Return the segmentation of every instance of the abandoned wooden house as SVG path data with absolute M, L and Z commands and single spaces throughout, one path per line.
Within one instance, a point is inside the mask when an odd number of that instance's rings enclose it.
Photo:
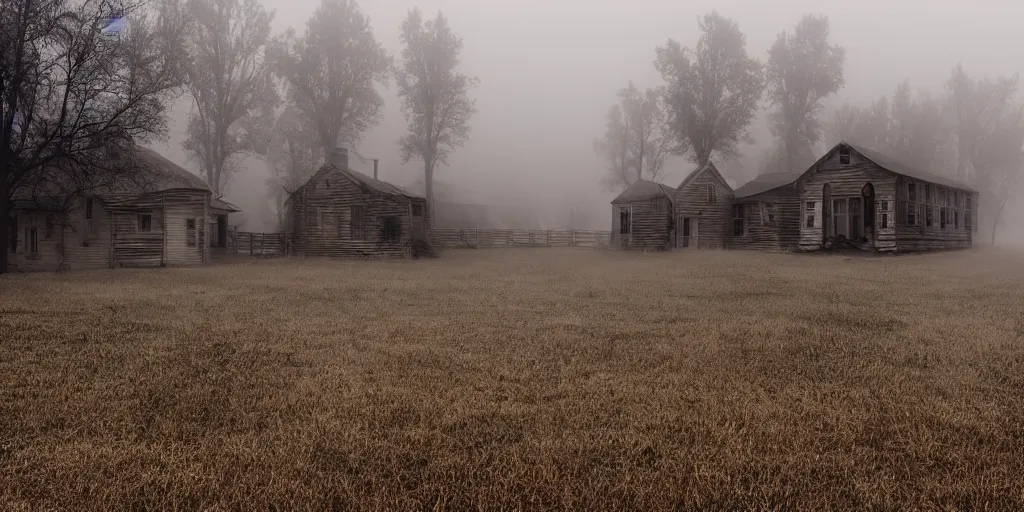
M 425 240 L 428 212 L 425 198 L 411 193 L 393 185 L 367 176 L 349 168 L 347 149 L 337 147 L 331 154 L 330 159 L 301 187 L 292 193 L 286 203 L 288 213 L 287 228 L 292 233 L 295 254 L 309 256 L 350 257 L 408 257 L 412 255 L 413 241 Z
M 651 181 L 640 179 L 631 185 L 612 201 L 613 211 L 610 247 L 626 249 L 663 250 L 670 248 L 673 240 L 673 215 L 676 190 L 668 186 Z
M 916 169 L 880 153 L 841 141 L 823 156 L 796 180 L 802 204 L 800 222 L 799 249 L 807 251 L 817 250 L 835 243 L 836 239 L 849 241 L 849 245 L 864 250 L 896 252 L 910 252 L 971 247 L 977 227 L 975 221 L 979 194 L 969 186 L 944 177 Z
M 675 190 L 675 227 L 674 246 L 678 249 L 686 248 L 705 249 L 724 249 L 729 239 L 730 221 L 729 215 L 734 193 L 732 189 L 713 163 L 709 161 L 693 170 Z
M 21 189 L 14 197 L 9 265 L 15 271 L 68 270 L 127 267 L 202 264 L 210 261 L 207 227 L 213 222 L 218 227 L 227 224 L 226 216 L 238 209 L 230 204 L 213 199 L 211 190 L 202 179 L 147 148 L 135 147 L 124 155 L 118 165 L 130 166 L 130 178 L 113 184 L 83 188 L 71 195 L 60 193 L 60 186 L 51 181 L 47 186 L 31 190 Z

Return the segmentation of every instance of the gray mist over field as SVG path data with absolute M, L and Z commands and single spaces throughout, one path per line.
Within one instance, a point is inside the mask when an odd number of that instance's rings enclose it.
M 364 0 L 358 7 L 369 17 L 374 35 L 392 57 L 401 55 L 400 27 L 410 8 L 419 7 L 427 20 L 441 10 L 464 43 L 459 70 L 481 81 L 470 93 L 478 108 L 470 123 L 470 140 L 436 171 L 436 192 L 441 200 L 490 205 L 521 205 L 536 211 L 549 228 L 565 228 L 568 208 L 577 208 L 572 227 L 609 230 L 609 201 L 616 195 L 601 184 L 608 164 L 594 151 L 593 142 L 604 134 L 606 113 L 617 100 L 616 92 L 631 82 L 642 89 L 664 84 L 654 64 L 655 50 L 670 38 L 692 48 L 700 35 L 698 19 L 713 10 L 736 22 L 745 36 L 748 55 L 766 63 L 769 48 L 781 31 L 790 31 L 805 14 L 827 15 L 830 25 L 829 42 L 845 48 L 844 87 L 823 100 L 822 118 L 846 102 L 864 108 L 883 95 L 891 95 L 899 82 L 909 80 L 910 88 L 940 96 L 954 66 L 959 62 L 973 79 L 1014 75 L 1024 68 L 1024 45 L 1015 44 L 1024 7 L 1005 1 L 864 0 L 860 2 L 797 0 L 779 3 L 748 0 L 689 1 L 473 0 Z M 423 164 L 415 159 L 402 166 L 397 141 L 407 130 L 393 78 L 388 88 L 380 90 L 385 101 L 380 122 L 365 135 L 357 150 L 367 158 L 380 158 L 380 178 L 411 188 L 423 179 Z M 231 221 L 247 231 L 275 231 L 278 220 L 267 197 L 267 167 L 261 159 L 249 156 L 227 186 L 226 198 L 245 210 Z M 765 120 L 765 100 L 749 128 L 754 144 L 740 143 L 738 159 L 719 165 L 728 179 L 738 186 L 758 174 L 765 151 L 775 143 Z M 263 5 L 275 11 L 271 29 L 276 36 L 290 27 L 301 33 L 319 0 L 267 0 Z M 182 146 L 191 99 L 186 93 L 175 105 L 168 142 L 153 145 L 171 160 L 195 171 Z M 1024 202 L 1011 200 L 999 233 L 1002 242 L 1019 242 L 1024 238 L 1013 220 L 1024 217 Z M 663 182 L 675 186 L 694 165 L 685 157 L 672 157 L 665 163 Z M 353 160 L 354 168 L 372 174 L 372 165 Z M 814 149 L 818 155 L 827 148 L 821 142 Z

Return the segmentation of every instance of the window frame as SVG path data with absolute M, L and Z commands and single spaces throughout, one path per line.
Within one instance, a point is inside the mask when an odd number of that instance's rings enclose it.
M 396 215 L 381 216 L 381 237 L 382 241 L 391 244 L 396 244 L 401 243 L 401 236 L 402 232 L 401 227 L 401 221 L 400 216 Z
M 851 165 L 851 151 L 849 147 L 844 145 L 840 147 L 838 152 L 839 160 L 840 165 Z
M 152 214 L 139 214 L 137 218 L 137 228 L 138 232 L 148 233 L 153 231 L 152 220 Z
M 366 241 L 366 223 L 365 208 L 361 205 L 350 205 L 349 239 L 356 241 Z
M 187 218 L 185 224 L 185 229 L 186 247 L 197 247 L 198 245 L 197 237 L 198 231 L 197 227 L 198 223 L 195 218 Z
M 713 183 L 707 183 L 706 186 L 706 199 L 708 203 L 713 203 L 717 202 L 717 193 L 716 188 Z
M 817 201 L 806 201 L 804 211 L 805 223 L 804 221 L 805 228 L 814 228 L 815 226 L 816 215 L 817 205 Z
M 741 203 L 732 205 L 732 236 L 737 237 L 742 237 L 746 235 L 746 203 Z M 739 229 L 737 233 L 737 221 L 739 221 Z
M 619 235 L 627 235 L 631 234 L 632 214 L 632 207 L 627 205 L 627 206 L 619 206 L 619 222 L 620 226 Z

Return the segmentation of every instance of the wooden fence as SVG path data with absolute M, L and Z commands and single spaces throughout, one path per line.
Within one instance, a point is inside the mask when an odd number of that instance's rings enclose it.
M 431 242 L 436 246 L 444 248 L 467 247 L 554 247 L 558 246 L 569 247 L 605 247 L 610 243 L 611 231 L 575 230 L 535 230 L 513 229 L 433 229 L 430 235 Z
M 456 248 L 541 247 L 607 247 L 610 241 L 610 231 L 576 230 L 479 229 L 436 229 L 431 231 L 429 237 L 433 245 L 440 248 Z M 213 249 L 215 253 L 235 255 L 260 256 L 285 256 L 293 253 L 293 242 L 292 235 L 288 233 L 259 233 L 230 230 L 227 235 L 226 247 L 220 250 Z

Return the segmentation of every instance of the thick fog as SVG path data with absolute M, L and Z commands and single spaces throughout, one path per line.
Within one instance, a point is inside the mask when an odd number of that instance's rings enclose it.
M 585 212 L 580 228 L 607 229 L 608 204 L 615 194 L 604 190 L 599 182 L 606 165 L 593 149 L 593 140 L 603 134 L 606 110 L 616 102 L 616 92 L 632 80 L 639 88 L 659 85 L 662 81 L 653 64 L 656 48 L 671 37 L 687 47 L 695 44 L 699 34 L 698 17 L 714 9 L 737 22 L 746 36 L 748 55 L 766 61 L 767 50 L 780 31 L 790 30 L 804 14 L 827 14 L 831 24 L 830 41 L 846 48 L 845 88 L 825 101 L 826 108 L 848 101 L 861 106 L 892 90 L 900 80 L 909 79 L 912 87 L 940 93 L 952 67 L 960 61 L 973 77 L 1012 75 L 1024 67 L 1024 45 L 1016 44 L 1024 5 L 1002 0 L 963 2 L 932 0 L 864 0 L 857 2 L 810 0 L 771 2 L 752 0 L 687 1 L 671 0 L 419 0 L 364 0 L 359 7 L 368 15 L 377 38 L 393 56 L 400 52 L 399 27 L 409 8 L 419 6 L 428 17 L 442 9 L 453 29 L 463 37 L 462 71 L 481 79 L 473 93 L 478 111 L 471 121 L 471 138 L 436 175 L 437 182 L 459 189 L 461 202 L 489 204 L 526 204 L 553 211 L 565 203 Z M 380 178 L 410 187 L 423 177 L 422 163 L 401 164 L 396 140 L 407 130 L 393 84 L 383 93 L 388 102 L 380 123 L 357 148 L 367 158 L 380 158 Z M 245 230 L 275 229 L 266 195 L 265 164 L 251 157 L 245 170 L 229 183 L 226 196 L 245 211 L 237 217 Z M 772 142 L 762 115 L 749 127 L 756 144 L 741 146 L 742 158 L 724 167 L 728 178 L 739 184 L 757 174 L 758 157 Z M 274 33 L 293 27 L 300 33 L 319 0 L 268 0 L 264 5 L 275 10 Z M 155 146 L 166 156 L 191 169 L 181 145 L 190 99 L 181 99 L 168 143 Z M 676 185 L 693 166 L 683 158 L 673 158 L 667 166 L 665 183 Z M 353 166 L 369 172 L 371 167 L 354 160 Z

